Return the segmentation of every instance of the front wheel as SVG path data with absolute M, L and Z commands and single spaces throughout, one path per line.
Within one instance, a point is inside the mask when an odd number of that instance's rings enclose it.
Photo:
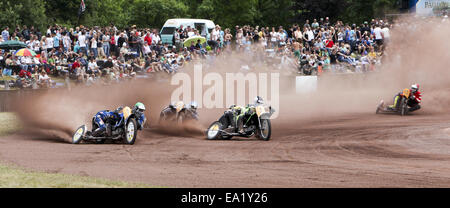
M 207 130 L 206 135 L 207 133 L 207 139 L 210 140 L 214 140 L 219 139 L 221 135 L 220 131 L 223 130 L 222 124 L 219 122 L 217 121 L 210 125 L 210 126 Z
M 271 134 L 271 123 L 269 119 L 261 119 L 261 125 L 259 129 L 257 131 L 257 137 L 265 141 L 266 141 L 270 140 Z
M 377 107 L 376 112 L 374 113 L 379 114 L 384 105 L 383 100 Z
M 124 143 L 126 144 L 133 145 L 135 142 L 137 135 L 137 129 L 136 120 L 133 118 L 131 118 L 126 125 L 125 134 Z
M 83 136 L 84 137 L 86 130 L 86 125 L 83 125 L 79 127 L 75 132 L 72 138 L 72 143 L 75 144 L 79 144 L 82 140 Z

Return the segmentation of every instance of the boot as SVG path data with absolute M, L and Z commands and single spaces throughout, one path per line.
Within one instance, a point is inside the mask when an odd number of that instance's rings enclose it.
M 418 110 L 422 107 L 421 106 L 417 104 L 417 105 L 414 106 L 408 109 L 410 110 L 407 111 L 412 112 Z
M 96 129 L 96 130 L 92 132 L 92 136 L 97 137 L 101 136 L 103 132 L 103 130 L 99 128 Z
M 239 117 L 237 121 L 236 122 L 236 133 L 244 134 L 243 126 L 242 121 L 242 117 Z

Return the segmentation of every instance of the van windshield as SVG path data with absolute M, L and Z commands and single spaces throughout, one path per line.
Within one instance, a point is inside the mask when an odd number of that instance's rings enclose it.
M 174 34 L 175 30 L 175 27 L 164 27 L 161 32 L 161 34 L 170 34 L 170 35 Z

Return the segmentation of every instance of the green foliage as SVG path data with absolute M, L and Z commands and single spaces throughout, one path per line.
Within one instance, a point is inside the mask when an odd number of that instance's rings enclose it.
M 285 24 L 289 22 L 294 17 L 294 13 L 291 9 L 294 5 L 293 1 L 289 0 L 257 0 L 255 5 L 257 13 L 255 19 L 255 24 L 259 25 L 270 26 L 276 26 Z
M 49 19 L 49 23 L 53 23 L 64 24 L 73 25 L 77 24 L 78 17 L 78 13 L 80 2 L 80 0 L 52 0 L 50 1 L 46 1 L 46 9 L 47 13 L 46 13 Z M 86 0 L 85 2 L 88 7 L 90 5 L 92 0 Z
M 130 24 L 134 24 L 140 27 L 161 27 L 167 19 L 172 18 L 178 18 L 187 17 L 189 8 L 182 1 L 174 0 L 134 0 L 130 5 L 130 11 L 132 14 Z
M 328 16 L 333 21 L 340 20 L 351 23 L 360 23 L 376 17 L 382 17 L 385 13 L 390 12 L 396 7 L 397 0 L 375 0 L 371 1 L 363 0 L 242 0 L 85 0 L 86 12 L 79 18 L 78 13 L 81 0 L 54 0 L 50 1 L 40 0 L 1 0 L 0 5 L 0 27 L 7 25 L 13 29 L 17 25 L 33 25 L 42 29 L 49 24 L 55 24 L 74 26 L 81 24 L 88 26 L 104 26 L 113 24 L 120 28 L 128 27 L 134 24 L 140 27 L 161 27 L 168 18 L 195 18 L 210 19 L 223 27 L 234 28 L 235 25 L 253 25 L 268 26 L 289 25 L 295 22 L 300 23 L 307 19 L 319 18 Z
M 45 0 L 2 0 L 0 3 L 0 24 L 2 27 L 7 26 L 14 29 L 16 25 L 25 25 L 29 26 L 33 25 L 37 27 L 42 28 L 46 24 L 47 20 L 45 6 Z
M 194 9 L 195 13 L 199 18 L 204 19 L 213 19 L 214 17 L 214 9 L 215 9 L 213 0 L 204 0 L 197 6 L 199 7 L 191 8 L 189 9 Z

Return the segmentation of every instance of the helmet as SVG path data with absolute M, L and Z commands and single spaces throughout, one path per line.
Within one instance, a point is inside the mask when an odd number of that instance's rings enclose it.
M 256 96 L 254 100 L 255 104 L 263 104 L 264 103 L 263 98 L 259 97 L 261 96 Z
M 121 110 L 122 112 L 123 107 L 121 106 L 117 108 L 114 112 L 116 113 L 120 113 Z
M 139 102 L 137 102 L 134 107 L 134 110 L 138 112 L 142 112 L 141 113 L 145 111 L 145 105 L 143 103 Z
M 197 102 L 196 101 L 192 101 L 190 104 L 190 108 L 196 110 L 197 110 L 198 106 Z
M 414 92 L 417 92 L 419 89 L 419 84 L 414 84 L 411 86 L 411 90 Z

